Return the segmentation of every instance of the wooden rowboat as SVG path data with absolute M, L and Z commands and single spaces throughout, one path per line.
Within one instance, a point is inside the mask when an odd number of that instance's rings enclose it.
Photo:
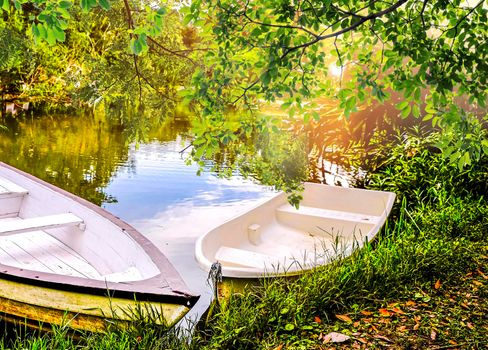
M 320 265 L 326 264 L 339 256 L 346 257 L 365 243 L 372 240 L 384 224 L 395 200 L 395 193 L 387 192 L 328 186 L 306 182 L 302 200 L 298 209 L 288 203 L 286 193 L 280 193 L 253 209 L 221 225 L 207 233 L 197 240 L 195 255 L 200 265 L 208 271 L 214 262 L 220 262 L 224 283 L 220 285 L 220 294 L 228 294 L 231 287 L 240 290 L 244 286 L 263 276 L 293 276 Z
M 190 293 L 178 273 L 163 254 L 148 240 L 132 227 L 97 206 L 8 165 L 0 162 L 0 318 L 8 320 L 19 320 L 36 327 L 42 324 L 66 325 L 74 329 L 94 331 L 104 331 L 109 323 L 126 324 L 135 319 L 170 326 L 176 323 L 198 301 L 198 296 Z

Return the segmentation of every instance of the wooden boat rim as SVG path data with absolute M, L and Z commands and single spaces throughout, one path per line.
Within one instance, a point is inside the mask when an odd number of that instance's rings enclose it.
M 98 215 L 108 220 L 125 232 L 144 250 L 159 270 L 165 272 L 144 280 L 121 282 L 115 282 L 70 276 L 18 268 L 0 263 L 0 278 L 44 287 L 69 291 L 83 292 L 98 295 L 106 295 L 112 293 L 116 293 L 118 297 L 133 299 L 135 292 L 140 300 L 155 301 L 166 301 L 192 307 L 198 300 L 200 295 L 195 295 L 190 292 L 174 267 L 159 249 L 148 239 L 133 227 L 119 218 L 100 207 L 86 200 L 10 165 L 0 161 L 0 166 L 16 173 L 78 203 Z

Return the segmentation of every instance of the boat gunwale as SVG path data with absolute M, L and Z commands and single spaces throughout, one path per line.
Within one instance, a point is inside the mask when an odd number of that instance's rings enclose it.
M 97 215 L 111 222 L 132 238 L 144 251 L 156 266 L 160 273 L 152 277 L 136 281 L 116 282 L 71 276 L 19 268 L 14 267 L 0 263 L 0 279 L 4 279 L 27 284 L 68 291 L 84 292 L 96 295 L 111 295 L 115 292 L 118 298 L 134 299 L 137 295 L 137 301 L 156 301 L 161 302 L 166 301 L 192 307 L 197 302 L 200 296 L 191 293 L 179 274 L 171 263 L 155 245 L 132 226 L 104 209 L 82 198 L 1 161 L 0 166 L 28 179 L 61 195 L 92 211 Z
M 228 266 L 222 265 L 222 276 L 228 278 L 246 280 L 260 278 L 268 278 L 296 276 L 305 272 L 321 266 L 330 262 L 325 261 L 318 264 L 311 264 L 303 268 L 302 264 L 298 264 L 293 260 L 289 266 L 269 266 L 265 265 L 261 268 L 242 266 Z M 225 222 L 210 230 L 198 238 L 195 245 L 195 257 L 200 267 L 206 271 L 209 271 L 212 263 L 204 253 L 203 243 L 207 237 L 223 227 L 240 220 L 247 215 L 263 206 L 275 201 L 279 201 L 282 197 L 286 197 L 286 193 L 281 191 L 262 202 L 257 203 L 247 210 L 225 221 Z M 387 200 L 378 221 L 363 238 L 363 243 L 357 248 L 362 248 L 366 240 L 370 242 L 374 240 L 382 227 L 386 222 L 396 199 L 396 193 L 389 191 L 382 191 L 367 189 L 335 186 L 324 184 L 309 182 L 303 182 L 304 186 L 315 187 L 329 186 L 330 187 L 338 187 L 353 192 L 367 192 L 372 193 L 377 192 L 381 192 L 387 195 Z M 352 254 L 352 247 L 350 247 L 343 252 L 343 256 L 347 257 Z

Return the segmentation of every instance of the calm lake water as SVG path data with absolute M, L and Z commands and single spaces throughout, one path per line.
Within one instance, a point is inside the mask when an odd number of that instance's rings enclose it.
M 210 289 L 206 283 L 206 273 L 199 268 L 194 258 L 194 242 L 202 234 L 271 195 L 271 190 L 237 176 L 231 179 L 222 179 L 209 172 L 205 172 L 200 176 L 196 175 L 197 167 L 185 165 L 185 155 L 180 153 L 189 143 L 187 135 L 188 125 L 171 121 L 151 127 L 146 142 L 130 143 L 126 132 L 122 126 L 112 123 L 103 116 L 62 116 L 8 120 L 3 122 L 9 129 L 5 131 L 0 130 L 0 160 L 32 174 L 101 206 L 134 226 L 155 243 L 169 258 L 192 290 L 203 296 L 191 314 L 191 318 L 201 314 L 208 305 L 211 295 Z

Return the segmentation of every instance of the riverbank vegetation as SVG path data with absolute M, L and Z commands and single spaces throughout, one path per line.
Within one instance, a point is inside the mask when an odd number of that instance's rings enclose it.
M 486 203 L 486 185 L 488 181 L 488 163 L 485 158 L 472 164 L 461 173 L 433 147 L 439 135 L 404 135 L 398 143 L 389 145 L 389 157 L 376 171 L 369 174 L 369 188 L 393 190 L 398 194 L 398 200 L 387 225 L 376 241 L 371 242 L 351 256 L 310 272 L 295 280 L 279 279 L 267 279 L 258 287 L 223 301 L 196 327 L 189 327 L 193 332 L 190 337 L 185 325 L 168 333 L 151 327 L 134 328 L 130 331 L 114 331 L 104 335 L 85 334 L 74 338 L 64 329 L 57 329 L 54 333 L 16 338 L 10 343 L 4 339 L 2 347 L 37 349 L 65 348 L 128 349 L 166 348 L 171 349 L 319 349 L 342 348 L 378 348 L 387 345 L 393 348 L 434 349 L 447 347 L 469 349 L 480 348 L 488 335 L 488 325 L 485 313 L 488 287 L 488 245 L 486 233 L 488 228 L 488 207 Z M 344 344 L 334 344 L 327 335 L 332 332 L 337 332 L 351 337 Z

